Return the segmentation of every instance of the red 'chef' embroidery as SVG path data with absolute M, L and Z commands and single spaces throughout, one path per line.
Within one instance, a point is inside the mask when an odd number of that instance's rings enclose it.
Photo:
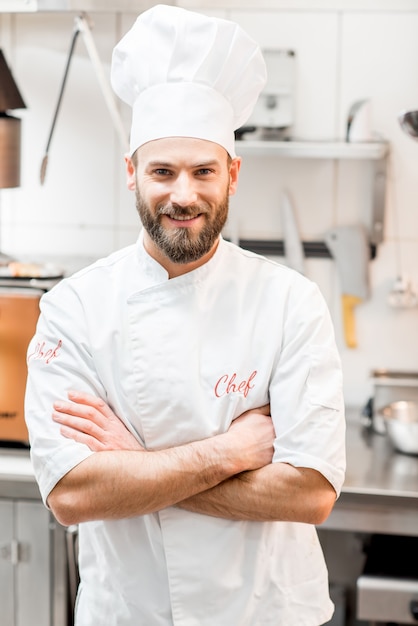
M 33 352 L 28 355 L 28 361 L 33 360 L 43 360 L 48 365 L 51 361 L 59 356 L 59 350 L 64 342 L 60 339 L 54 347 L 46 349 L 46 343 L 45 341 L 37 343 Z
M 233 393 L 237 393 L 242 394 L 247 398 L 249 392 L 254 386 L 252 382 L 257 374 L 257 370 L 254 370 L 248 378 L 239 382 L 235 381 L 237 376 L 235 372 L 231 375 L 225 374 L 219 379 L 215 385 L 214 389 L 216 397 L 221 397 L 227 394 Z

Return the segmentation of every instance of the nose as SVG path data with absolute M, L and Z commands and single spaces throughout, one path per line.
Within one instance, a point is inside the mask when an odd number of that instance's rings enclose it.
M 192 176 L 186 172 L 180 172 L 173 183 L 173 185 L 170 196 L 171 202 L 180 206 L 187 206 L 196 203 L 198 196 L 196 186 L 196 182 Z

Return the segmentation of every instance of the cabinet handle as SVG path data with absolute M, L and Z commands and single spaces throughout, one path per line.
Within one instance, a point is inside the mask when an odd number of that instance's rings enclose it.
M 410 603 L 410 610 L 412 615 L 414 619 L 418 621 L 418 599 L 412 599 Z
M 19 542 L 14 538 L 10 543 L 2 546 L 0 546 L 0 559 L 10 561 L 12 565 L 18 565 L 20 558 L 20 547 Z

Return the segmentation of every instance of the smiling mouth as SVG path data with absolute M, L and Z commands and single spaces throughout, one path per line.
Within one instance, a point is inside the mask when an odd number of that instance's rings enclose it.
M 171 219 L 177 221 L 185 222 L 186 221 L 191 221 L 195 219 L 196 219 L 202 215 L 201 213 L 198 214 L 193 216 L 185 215 L 172 215 L 174 216 L 169 215 L 167 216 Z

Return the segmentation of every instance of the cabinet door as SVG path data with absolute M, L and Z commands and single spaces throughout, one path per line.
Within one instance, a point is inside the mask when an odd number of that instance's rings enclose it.
M 16 535 L 19 541 L 19 562 L 16 568 L 16 595 L 17 601 L 15 626 L 31 626 L 35 623 L 44 626 L 51 625 L 51 564 L 50 543 L 49 512 L 41 502 L 29 501 L 15 501 L 15 519 Z
M 13 503 L 8 500 L 0 500 L 0 613 L 0 624 L 14 625 L 14 576 L 13 553 Z

